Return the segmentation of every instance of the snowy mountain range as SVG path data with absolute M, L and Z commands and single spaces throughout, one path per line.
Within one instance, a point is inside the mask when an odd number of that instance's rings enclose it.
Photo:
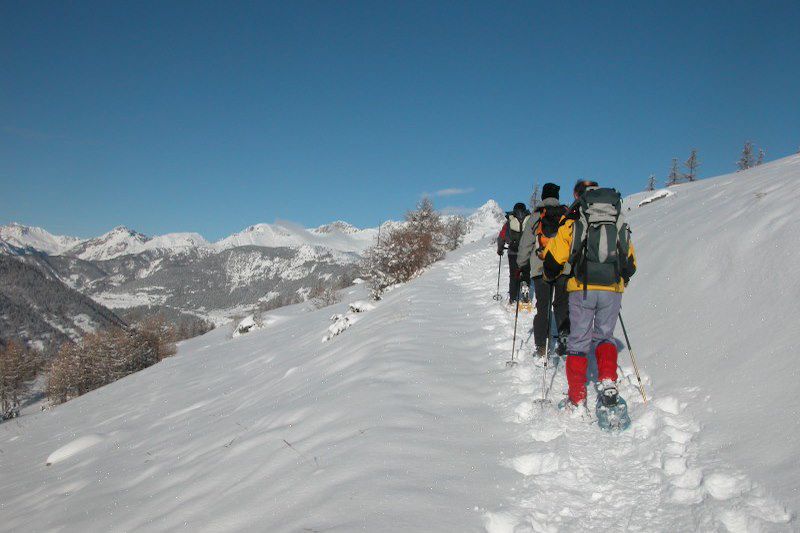
M 191 250 L 212 253 L 245 246 L 253 246 L 271 248 L 297 248 L 308 246 L 346 253 L 359 253 L 371 245 L 378 234 L 379 228 L 360 229 L 344 221 L 336 221 L 316 228 L 308 229 L 290 222 L 280 221 L 272 224 L 263 223 L 250 226 L 241 231 L 213 243 L 209 242 L 198 233 L 174 233 L 152 237 L 143 234 L 124 226 L 119 226 L 100 236 L 86 239 L 68 236 L 53 235 L 44 229 L 13 223 L 0 227 L 0 244 L 5 244 L 6 253 L 38 251 L 53 256 L 67 256 L 89 261 L 102 261 L 158 250 L 179 254 Z M 489 231 L 497 231 L 496 226 L 502 223 L 503 211 L 496 202 L 490 200 L 467 218 L 471 229 L 467 242 L 481 237 Z M 397 223 L 392 221 L 385 223 L 385 229 Z
M 13 224 L 0 227 L 0 252 L 25 258 L 29 265 L 34 265 L 55 276 L 69 286 L 111 309 L 136 311 L 150 308 L 173 313 L 188 313 L 220 324 L 259 305 L 269 307 L 300 301 L 319 283 L 348 284 L 354 276 L 353 266 L 381 232 L 401 223 L 388 221 L 380 228 L 359 229 L 342 220 L 308 230 L 289 221 L 254 225 L 212 244 L 196 233 L 176 233 L 151 237 L 122 226 L 95 238 L 85 239 L 53 235 L 42 229 Z M 470 232 L 467 240 L 472 241 L 497 231 L 503 215 L 496 203 L 489 201 L 469 218 Z
M 673 187 L 669 196 L 653 191 L 628 197 L 624 204 L 638 254 L 638 271 L 625 292 L 622 309 L 648 399 L 639 396 L 629 352 L 622 347 L 619 385 L 634 422 L 621 434 L 603 434 L 591 418 L 571 417 L 551 405 L 535 403 L 547 390 L 555 404 L 567 390 L 563 361 L 544 369 L 533 363 L 529 315 L 520 316 L 519 365 L 509 368 L 515 314 L 493 300 L 498 258 L 485 242 L 470 243 L 371 306 L 362 303 L 367 293 L 362 285 L 348 288 L 343 303 L 316 312 L 300 305 L 273 310 L 263 316 L 263 327 L 233 339 L 222 328 L 180 344 L 177 356 L 46 412 L 24 416 L 19 424 L 0 424 L 0 494 L 1 529 L 12 531 L 333 531 L 484 531 L 490 533 L 557 531 L 798 532 L 800 423 L 796 410 L 798 338 L 796 316 L 800 285 L 792 267 L 800 257 L 800 224 L 793 211 L 800 200 L 800 156 L 792 156 L 751 170 Z

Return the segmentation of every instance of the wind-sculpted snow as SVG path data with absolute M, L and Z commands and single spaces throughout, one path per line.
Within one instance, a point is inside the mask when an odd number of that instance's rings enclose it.
M 668 188 L 673 195 L 637 209 L 636 204 L 645 198 L 642 194 L 626 200 L 632 211 L 626 212 L 639 259 L 638 272 L 623 303 L 623 312 L 643 358 L 649 359 L 654 381 L 675 394 L 697 390 L 697 401 L 688 407 L 694 417 L 706 428 L 706 438 L 723 460 L 735 462 L 762 484 L 767 484 L 796 510 L 800 507 L 800 419 L 796 408 L 798 355 L 800 348 L 797 317 L 800 306 L 800 280 L 794 267 L 800 260 L 800 221 L 796 206 L 800 204 L 800 155 L 794 155 L 745 171 Z
M 634 423 L 629 431 L 615 436 L 600 432 L 591 421 L 561 417 L 554 409 L 543 410 L 531 402 L 540 395 L 542 369 L 531 364 L 528 316 L 521 321 L 522 361 L 514 370 L 507 369 L 513 316 L 491 298 L 496 259 L 493 249 L 477 242 L 456 252 L 418 278 L 386 294 L 380 302 L 363 306 L 364 286 L 347 290 L 342 304 L 312 312 L 303 304 L 265 313 L 265 327 L 232 339 L 224 328 L 181 344 L 177 356 L 44 413 L 0 426 L 0 499 L 3 503 L 1 530 L 126 531 L 202 530 L 207 531 L 576 531 L 753 531 L 790 531 L 795 524 L 781 504 L 736 464 L 721 461 L 686 405 L 701 402 L 702 390 L 665 392 L 650 376 L 652 353 L 642 345 L 638 353 L 651 403 L 645 407 L 628 379 L 631 369 L 625 364 L 621 392 L 628 399 Z M 324 344 L 319 339 L 328 331 L 330 313 L 357 312 L 359 322 Z M 553 379 L 553 400 L 564 392 L 563 369 Z

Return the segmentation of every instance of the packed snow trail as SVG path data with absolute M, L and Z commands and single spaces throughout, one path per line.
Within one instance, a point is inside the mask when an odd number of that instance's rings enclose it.
M 551 531 L 590 530 L 667 531 L 789 531 L 795 525 L 781 505 L 734 467 L 702 454 L 699 426 L 684 412 L 684 404 L 697 398 L 660 396 L 644 375 L 653 403 L 645 409 L 631 384 L 620 389 L 629 402 L 634 426 L 622 435 L 608 435 L 586 421 L 565 419 L 555 411 L 539 412 L 531 402 L 541 395 L 541 369 L 532 365 L 530 340 L 522 349 L 520 366 L 508 370 L 513 316 L 492 299 L 497 266 L 494 250 L 480 243 L 463 247 L 417 279 L 395 290 L 325 343 L 332 313 L 345 314 L 349 303 L 364 297 L 363 290 L 351 291 L 340 305 L 308 313 L 300 305 L 271 312 L 263 329 L 232 339 L 224 328 L 181 344 L 177 356 L 44 413 L 0 425 L 0 531 L 171 531 L 181 529 L 216 531 Z M 561 365 L 550 397 L 557 402 L 565 387 Z M 521 321 L 520 338 L 526 341 L 531 315 Z M 639 348 L 642 367 L 647 367 L 648 352 Z
M 629 430 L 614 435 L 600 431 L 594 419 L 573 418 L 554 407 L 566 393 L 567 386 L 562 363 L 555 369 L 551 366 L 546 384 L 553 383 L 549 396 L 554 405 L 542 408 L 533 401 L 542 397 L 542 368 L 534 365 L 530 338 L 531 316 L 526 314 L 519 327 L 523 344 L 520 364 L 507 371 L 499 384 L 497 407 L 499 416 L 517 425 L 515 455 L 500 462 L 525 477 L 522 485 L 500 508 L 488 510 L 484 516 L 486 530 L 491 533 L 537 531 L 759 531 L 763 530 L 790 531 L 790 514 L 742 473 L 712 457 L 705 457 L 698 451 L 699 425 L 685 413 L 686 402 L 698 398 L 661 397 L 654 393 L 648 374 L 641 375 L 653 401 L 645 407 L 630 368 L 623 365 L 620 393 L 627 400 L 633 422 Z M 491 319 L 482 327 L 496 332 L 493 355 L 495 368 L 510 357 L 513 314 L 487 296 L 486 280 L 496 269 L 492 252 L 480 249 L 449 265 L 452 280 L 464 284 L 464 292 L 483 305 L 481 313 Z M 594 392 L 589 385 L 589 406 L 594 406 Z M 629 355 L 620 353 L 621 364 Z

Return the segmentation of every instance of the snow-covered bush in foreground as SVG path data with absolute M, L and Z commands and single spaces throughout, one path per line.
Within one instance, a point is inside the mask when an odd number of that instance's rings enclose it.
M 360 319 L 358 315 L 374 309 L 374 305 L 368 302 L 362 301 L 357 301 L 349 304 L 348 311 L 344 314 L 336 314 L 331 317 L 332 324 L 328 329 L 328 333 L 323 337 L 322 342 L 327 342 L 347 329 Z

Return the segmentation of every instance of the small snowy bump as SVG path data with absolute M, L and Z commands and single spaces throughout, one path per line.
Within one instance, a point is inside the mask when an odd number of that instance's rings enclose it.
M 668 476 L 677 476 L 685 473 L 687 469 L 686 463 L 686 459 L 683 457 L 669 457 L 664 459 L 664 465 L 663 469 Z
M 520 473 L 526 476 L 536 476 L 555 472 L 559 470 L 560 465 L 560 461 L 558 457 L 555 453 L 534 453 L 520 456 L 513 459 L 512 464 L 513 468 Z
M 693 434 L 687 431 L 684 431 L 674 427 L 670 426 L 666 426 L 663 431 L 672 441 L 678 443 L 685 444 L 691 441 L 693 437 Z
M 52 452 L 46 459 L 46 465 L 49 466 L 55 464 L 82 452 L 87 449 L 96 445 L 104 440 L 102 436 L 95 434 L 90 434 L 76 439 Z
M 669 442 L 664 446 L 663 450 L 664 454 L 675 456 L 682 456 L 685 454 L 686 448 L 685 444 L 680 443 L 676 442 Z
M 515 533 L 515 529 L 518 523 L 516 518 L 509 513 L 498 513 L 486 512 L 483 517 L 484 527 L 487 533 Z
M 375 305 L 367 301 L 363 301 L 359 300 L 351 303 L 348 306 L 349 311 L 355 313 L 361 313 L 369 311 L 375 309 Z
M 642 440 L 649 438 L 659 427 L 660 425 L 656 412 L 648 410 L 639 417 L 634 419 L 631 428 L 635 438 Z
M 532 408 L 532 404 L 527 401 L 518 405 L 514 410 L 518 420 L 522 422 L 530 420 L 531 416 Z
M 681 413 L 685 407 L 686 403 L 681 403 L 678 399 L 672 396 L 665 396 L 654 400 L 654 403 L 660 410 L 673 415 L 677 415 Z
M 751 488 L 751 483 L 745 476 L 738 474 L 732 474 L 719 472 L 715 472 L 706 476 L 704 486 L 707 492 L 713 497 L 718 500 L 726 500 L 742 494 Z
M 678 487 L 674 487 L 670 493 L 670 499 L 676 503 L 686 505 L 693 505 L 701 503 L 704 498 L 704 494 L 702 490 L 698 489 L 689 489 Z
M 729 533 L 750 533 L 762 530 L 757 520 L 749 516 L 741 510 L 737 509 L 725 509 L 718 513 L 717 518 L 725 527 Z
M 694 490 L 700 487 L 703 479 L 703 473 L 701 469 L 693 468 L 687 470 L 681 475 L 672 478 L 671 483 L 678 488 Z
M 530 435 L 535 441 L 542 442 L 549 442 L 564 435 L 564 429 L 555 427 L 551 428 L 541 427 L 539 428 L 535 428 L 530 431 Z

